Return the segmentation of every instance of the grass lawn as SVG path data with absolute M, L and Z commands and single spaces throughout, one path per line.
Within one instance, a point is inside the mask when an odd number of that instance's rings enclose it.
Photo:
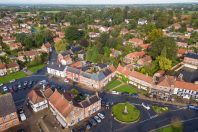
M 107 90 L 109 90 L 121 84 L 121 81 L 117 80 L 114 80 L 110 82 L 106 87 Z
M 158 114 L 165 113 L 163 112 L 168 112 L 169 111 L 168 107 L 162 107 L 154 105 L 153 107 L 152 105 L 152 108 L 154 111 L 155 112 Z
M 182 128 L 183 127 L 175 128 L 171 126 L 167 126 L 169 127 L 165 127 L 158 130 L 155 132 L 182 132 L 183 131 Z
M 126 85 L 123 85 L 113 90 L 120 92 L 128 92 L 130 94 L 137 93 L 137 91 L 133 86 L 125 84 Z
M 127 102 L 128 103 L 120 103 L 113 106 L 112 109 L 113 116 L 118 120 L 122 122 L 127 122 L 127 123 L 136 121 L 138 120 L 140 116 L 140 112 L 136 107 L 131 104 Z M 127 112 L 129 113 L 123 113 L 126 105 L 127 107 Z
M 18 72 L 12 73 L 2 77 L 0 77 L 0 84 L 3 83 L 7 83 L 14 79 L 17 80 L 15 79 L 19 79 L 27 76 L 26 75 L 24 72 L 20 71 Z
M 45 67 L 47 65 L 43 64 L 40 64 L 42 65 L 39 65 L 28 68 L 28 70 L 32 72 L 33 73 L 35 73 L 39 70 Z

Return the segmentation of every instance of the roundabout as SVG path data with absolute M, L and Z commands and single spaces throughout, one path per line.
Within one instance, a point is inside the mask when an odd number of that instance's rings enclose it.
M 128 102 L 124 103 L 120 103 L 116 104 L 112 107 L 112 112 L 114 119 L 122 123 L 130 123 L 138 121 L 140 117 L 140 111 L 133 105 Z

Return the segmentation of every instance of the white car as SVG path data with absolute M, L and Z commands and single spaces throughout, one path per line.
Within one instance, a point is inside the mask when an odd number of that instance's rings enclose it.
M 9 91 L 8 90 L 8 89 L 5 85 L 3 88 L 4 93 L 5 92 Z
M 0 86 L 3 86 L 5 84 L 1 83 Z
M 15 79 L 14 79 L 9 82 L 11 83 L 15 82 Z
M 99 116 L 97 117 L 101 117 L 99 118 L 104 119 L 106 117 L 101 113 L 96 114 Z
M 69 80 L 68 79 L 64 79 L 64 82 L 69 83 Z
M 142 105 L 145 109 L 150 110 L 150 106 L 147 104 L 143 102 Z
M 40 84 L 47 84 L 47 81 L 45 80 L 43 80 L 38 83 Z
M 21 113 L 20 115 L 20 119 L 21 121 L 25 121 L 26 119 L 26 117 L 24 113 Z
M 101 120 L 98 116 L 94 116 L 94 118 L 99 124 L 101 121 Z
M 111 91 L 112 94 L 119 95 L 120 93 L 116 91 Z

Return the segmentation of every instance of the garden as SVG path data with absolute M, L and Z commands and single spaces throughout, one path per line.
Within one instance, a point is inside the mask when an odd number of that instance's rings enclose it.
M 168 107 L 164 107 L 153 105 L 152 108 L 155 113 L 159 114 L 164 113 L 169 111 Z
M 131 123 L 139 120 L 140 118 L 140 112 L 136 107 L 131 104 L 127 102 L 125 103 L 119 103 L 113 106 L 112 109 L 112 113 L 115 119 L 116 120 L 123 123 Z
M 24 72 L 20 71 L 18 72 L 13 73 L 3 76 L 4 77 L 0 77 L 0 84 L 3 83 L 7 83 L 11 81 L 12 80 L 20 79 L 21 78 L 26 77 L 26 74 Z

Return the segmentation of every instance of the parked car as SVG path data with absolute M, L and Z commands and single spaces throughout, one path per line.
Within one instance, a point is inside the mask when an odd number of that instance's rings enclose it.
M 64 79 L 65 84 L 66 83 L 69 83 L 69 80 L 68 79 Z
M 127 92 L 122 92 L 122 95 L 127 95 L 128 97 L 129 93 Z
M 3 88 L 3 92 L 8 92 L 8 90 L 7 86 L 4 86 Z
M 25 87 L 28 83 L 26 80 L 24 83 L 24 85 Z
M 19 90 L 18 89 L 17 86 L 13 86 L 13 89 L 15 92 Z
M 99 119 L 104 119 L 106 117 L 101 113 L 96 114 L 99 115 L 97 116 L 101 118 Z
M 23 87 L 20 85 L 22 84 L 18 83 L 18 86 L 17 86 L 19 90 Z
M 97 116 L 94 116 L 94 119 L 98 122 L 96 123 L 101 123 L 101 119 Z
M 12 87 L 9 87 L 10 94 L 11 93 L 15 92 L 14 91 Z
M 21 107 L 18 111 L 19 116 L 21 121 L 25 121 L 27 119 L 24 112 L 22 108 Z
M 120 93 L 116 91 L 111 91 L 112 94 L 119 95 Z
M 0 86 L 3 86 L 5 84 L 1 83 Z
M 15 82 L 15 79 L 14 79 L 9 82 L 11 83 Z
M 143 102 L 142 105 L 145 109 L 150 110 L 150 106 L 147 104 Z
M 91 123 L 87 123 L 86 128 L 87 129 L 91 129 L 91 125 L 92 127 Z
M 92 126 L 95 126 L 97 123 L 95 120 L 91 118 L 89 121 Z
M 43 80 L 38 83 L 40 84 L 47 84 L 47 80 Z
M 138 98 L 139 97 L 137 93 L 133 93 L 132 95 L 131 93 L 131 97 L 136 98 Z
M 198 111 L 198 106 L 190 105 L 188 105 L 187 108 L 191 110 L 195 110 Z

